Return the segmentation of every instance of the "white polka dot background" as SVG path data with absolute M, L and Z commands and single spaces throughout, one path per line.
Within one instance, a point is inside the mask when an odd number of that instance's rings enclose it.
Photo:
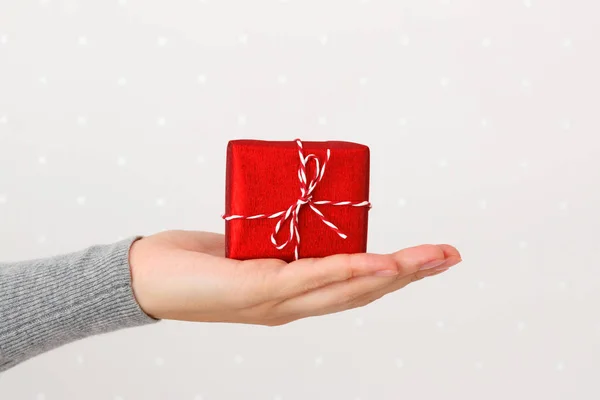
M 433 399 L 597 399 L 600 368 L 600 257 L 600 150 L 598 104 L 600 89 L 600 29 L 597 4 L 590 1 L 361 0 L 159 1 L 123 0 L 0 1 L 0 259 L 9 261 L 49 256 L 165 229 L 223 230 L 226 141 L 239 138 L 275 140 L 350 140 L 370 145 L 372 158 L 369 251 L 386 252 L 422 243 L 451 243 L 461 250 L 464 262 L 447 273 L 415 283 L 360 310 L 300 321 L 276 328 L 163 321 L 157 325 L 121 331 L 72 343 L 26 362 L 0 375 L 0 398 L 14 400 L 156 400 L 311 399 L 360 400 Z

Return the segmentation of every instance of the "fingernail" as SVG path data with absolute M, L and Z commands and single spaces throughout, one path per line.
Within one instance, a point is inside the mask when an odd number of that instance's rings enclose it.
M 420 269 L 421 270 L 427 270 L 438 267 L 439 266 L 443 264 L 444 264 L 445 260 L 433 260 L 423 265 Z
M 396 275 L 398 275 L 398 271 L 396 270 L 379 270 L 381 271 L 376 271 L 375 274 L 377 276 L 388 277 Z
M 444 262 L 444 267 L 449 267 L 447 268 L 454 266 L 459 263 L 462 262 L 462 259 L 449 259 L 451 260 L 446 260 L 445 264 Z

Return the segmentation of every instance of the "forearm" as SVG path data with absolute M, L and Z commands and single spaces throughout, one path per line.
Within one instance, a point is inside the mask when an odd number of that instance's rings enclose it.
M 94 246 L 78 252 L 43 259 L 11 263 L 0 263 L 0 372 L 41 353 L 88 336 L 114 331 L 119 329 L 152 323 L 157 321 L 143 312 L 136 301 L 132 290 L 129 263 L 129 250 L 134 237 L 114 244 Z

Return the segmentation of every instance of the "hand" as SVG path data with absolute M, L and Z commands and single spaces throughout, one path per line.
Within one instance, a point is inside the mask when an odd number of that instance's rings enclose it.
M 318 259 L 302 259 L 289 263 L 274 259 L 240 261 L 224 258 L 224 236 L 216 233 L 181 231 L 167 231 L 143 238 L 133 243 L 130 253 L 130 262 L 134 295 L 143 310 L 153 318 L 190 321 L 243 323 L 276 326 L 307 317 L 334 313 L 366 305 L 417 280 L 440 273 L 461 261 L 460 253 L 450 245 L 422 245 L 383 255 L 373 254 L 335 255 Z

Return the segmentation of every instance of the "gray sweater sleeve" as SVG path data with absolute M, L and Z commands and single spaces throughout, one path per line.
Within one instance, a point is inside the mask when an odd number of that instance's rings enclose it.
M 0 372 L 5 370 L 41 353 L 85 337 L 109 332 L 124 328 L 149 324 L 158 321 L 144 313 L 136 301 L 132 290 L 129 263 L 129 249 L 136 238 L 132 238 L 108 245 L 96 245 L 81 251 L 49 258 L 11 263 L 0 263 Z

